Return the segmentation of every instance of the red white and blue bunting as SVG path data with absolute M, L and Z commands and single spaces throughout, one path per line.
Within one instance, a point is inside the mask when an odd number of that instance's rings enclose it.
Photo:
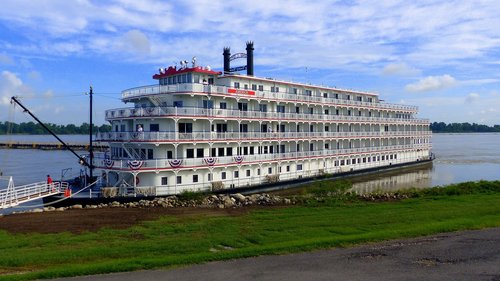
M 168 160 L 168 164 L 169 163 L 171 167 L 176 168 L 180 167 L 182 164 L 183 160 L 181 159 L 175 159 L 171 160 Z
M 207 165 L 212 166 L 217 162 L 217 158 L 215 157 L 208 157 L 204 158 L 204 161 Z
M 109 159 L 105 159 L 102 161 L 104 166 L 108 168 L 112 168 L 114 165 L 114 160 Z
M 234 156 L 234 158 L 235 162 L 239 164 L 243 162 L 244 158 L 242 155 L 237 155 L 239 156 Z
M 136 170 L 141 168 L 143 166 L 144 162 L 145 161 L 135 160 L 130 160 L 128 161 L 127 162 L 127 166 L 129 166 L 132 170 Z

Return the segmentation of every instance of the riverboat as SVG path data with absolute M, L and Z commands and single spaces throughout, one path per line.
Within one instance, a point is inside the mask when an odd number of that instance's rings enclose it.
M 100 191 L 106 196 L 120 195 L 125 196 L 161 196 L 181 193 L 185 191 L 219 191 L 248 188 L 298 181 L 320 176 L 328 176 L 374 170 L 432 160 L 429 120 L 416 118 L 417 106 L 386 103 L 375 93 L 285 81 L 254 76 L 253 54 L 254 48 L 253 42 L 247 42 L 246 53 L 231 54 L 230 48 L 223 49 L 224 65 L 223 71 L 212 70 L 209 66 L 198 66 L 195 57 L 191 62 L 183 61 L 178 65 L 159 69 L 153 76 L 156 84 L 124 90 L 121 94 L 122 101 L 134 106 L 107 110 L 104 116 L 112 128 L 111 132 L 98 133 L 96 140 L 109 143 L 109 152 L 94 154 L 93 165 L 103 176 L 104 187 Z M 246 57 L 246 66 L 231 67 L 231 61 Z

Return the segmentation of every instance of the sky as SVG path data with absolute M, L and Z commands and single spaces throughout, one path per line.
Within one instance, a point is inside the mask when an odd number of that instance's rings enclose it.
M 88 0 L 2 0 L 0 12 L 0 121 L 22 122 L 33 121 L 20 110 L 10 105 L 10 96 L 16 96 L 43 121 L 60 124 L 88 122 L 88 92 L 91 85 L 94 90 L 94 122 L 104 125 L 104 110 L 131 106 L 120 101 L 121 91 L 133 87 L 156 84 L 152 77 L 159 69 L 196 56 L 199 65 L 209 65 L 214 69 L 222 69 L 222 48 L 229 45 L 232 53 L 245 52 L 245 41 L 254 41 L 255 76 L 374 92 L 386 102 L 416 105 L 420 111 L 417 117 L 426 118 L 433 122 L 467 122 L 491 125 L 500 124 L 500 9 L 499 0 L 398 1 L 394 0 L 360 1 L 236 1 L 201 0 L 183 1 L 120 0 L 97 1 Z

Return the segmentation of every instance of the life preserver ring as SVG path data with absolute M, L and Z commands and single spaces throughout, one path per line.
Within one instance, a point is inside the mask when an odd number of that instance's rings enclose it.
M 138 185 L 140 181 L 139 177 L 137 176 L 136 175 L 135 180 L 136 185 Z

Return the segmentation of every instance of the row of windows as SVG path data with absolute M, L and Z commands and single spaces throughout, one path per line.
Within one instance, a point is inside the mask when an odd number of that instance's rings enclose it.
M 296 105 L 294 109 L 290 107 L 288 112 L 285 105 L 277 105 L 275 112 L 282 113 L 294 113 L 301 114 L 299 113 L 310 114 L 320 114 L 319 109 L 313 110 L 316 108 L 310 107 L 304 108 L 302 109 Z M 268 112 L 268 108 L 267 104 L 259 104 L 258 110 L 249 110 L 249 105 L 245 102 L 238 102 L 237 107 L 238 111 L 247 111 Z M 359 110 L 350 110 L 344 111 L 339 109 L 331 110 L 332 115 L 362 116 L 363 116 L 363 111 Z M 391 114 L 387 113 L 385 115 L 380 112 L 376 112 L 373 115 L 372 111 L 365 112 L 365 116 L 370 117 L 385 117 L 389 118 Z M 214 109 L 213 101 L 203 100 L 203 108 Z M 393 118 L 406 119 L 410 119 L 412 115 L 406 114 L 395 114 Z M 173 104 L 174 107 L 183 107 L 183 101 L 174 101 Z M 219 109 L 227 109 L 227 102 L 219 102 Z M 330 115 L 330 109 L 324 109 L 323 112 L 324 115 Z
M 397 154 L 392 154 L 388 155 L 385 155 L 368 157 L 347 159 L 337 160 L 334 162 L 334 166 L 338 166 L 351 165 L 365 163 L 397 159 Z M 192 175 L 192 183 L 199 183 L 199 175 L 195 174 L 196 175 Z M 161 177 L 161 185 L 168 185 L 168 177 Z M 233 171 L 233 179 L 240 178 L 240 171 Z M 227 172 L 223 171 L 220 175 L 221 175 L 221 180 L 227 180 Z M 296 171 L 303 171 L 303 164 L 296 164 Z M 182 176 L 178 175 L 180 176 L 176 176 L 176 184 L 182 184 Z M 251 170 L 246 168 L 245 173 L 245 177 L 251 177 Z M 273 173 L 273 168 L 268 166 L 267 171 L 268 175 Z M 284 167 L 286 172 L 290 172 L 291 170 L 290 164 Z M 210 172 L 207 177 L 207 181 L 212 181 L 212 175 Z M 260 167 L 257 171 L 257 176 L 261 176 L 261 170 Z M 283 172 L 281 166 L 277 169 L 279 173 Z
M 185 83 L 200 83 L 213 84 L 214 80 L 215 79 L 211 77 L 207 79 L 205 79 L 198 74 L 186 73 L 183 74 L 175 75 L 159 79 L 159 84 L 162 85 L 169 85 Z
M 325 98 L 330 98 L 351 100 L 352 96 L 349 94 L 330 93 L 326 92 L 321 92 L 317 91 L 317 96 L 321 96 Z M 313 91 L 309 89 L 304 89 L 301 93 L 300 89 L 292 87 L 293 88 L 289 88 L 288 93 L 296 94 L 303 94 L 307 96 L 313 96 Z M 251 89 L 255 91 L 264 91 L 264 85 L 251 84 Z M 271 86 L 270 89 L 271 92 L 280 92 L 279 86 Z M 242 88 L 240 82 L 234 82 L 233 84 L 234 88 L 238 89 Z M 373 97 L 365 97 L 365 102 L 373 102 Z M 356 101 L 363 101 L 363 96 L 355 96 Z M 243 89 L 247 90 L 249 88 L 248 84 L 243 84 Z M 287 92 L 286 90 L 283 92 Z

